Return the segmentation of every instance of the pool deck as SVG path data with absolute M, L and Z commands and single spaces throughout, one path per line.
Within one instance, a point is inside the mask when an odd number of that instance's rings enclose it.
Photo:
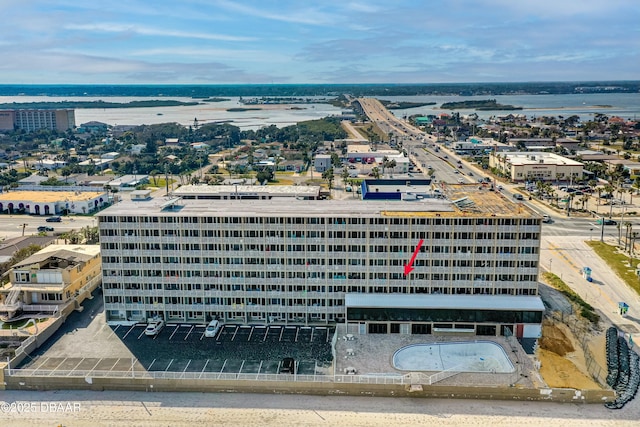
M 514 373 L 494 373 L 466 372 L 457 374 L 438 382 L 438 385 L 514 386 L 521 388 L 538 388 L 546 386 L 534 367 L 534 362 L 531 356 L 527 355 L 518 342 L 513 338 L 514 346 L 510 344 L 505 337 L 449 336 L 424 335 L 376 334 L 358 335 L 355 327 L 350 327 L 348 331 L 345 324 L 338 324 L 337 333 L 335 369 L 336 374 L 344 374 L 347 369 L 354 368 L 357 375 L 375 374 L 373 375 L 388 374 L 402 375 L 410 373 L 393 368 L 393 356 L 396 351 L 408 345 L 450 342 L 479 341 L 490 341 L 499 344 L 504 350 L 516 370 Z M 422 372 L 426 377 L 438 372 Z

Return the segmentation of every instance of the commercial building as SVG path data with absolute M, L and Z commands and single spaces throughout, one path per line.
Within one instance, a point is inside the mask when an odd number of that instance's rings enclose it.
M 547 181 L 558 180 L 568 181 L 583 178 L 583 164 L 579 162 L 553 153 L 545 152 L 492 152 L 489 158 L 489 166 L 496 169 L 514 182 L 537 180 Z
M 28 318 L 49 317 L 62 314 L 77 308 L 82 301 L 101 283 L 101 268 L 100 249 L 98 245 L 49 245 L 35 254 L 13 265 L 10 271 L 10 279 L 9 283 L 0 288 L 0 319 L 5 320 L 16 320 L 23 316 Z
M 18 129 L 30 132 L 42 129 L 56 130 L 64 132 L 75 127 L 75 110 L 71 109 L 21 109 L 17 110 L 0 110 L 0 130 L 14 130 Z
M 46 190 L 32 190 L 26 188 L 34 188 L 38 186 L 21 186 L 18 190 L 0 193 L 0 213 L 22 213 L 36 215 L 49 215 L 67 213 L 88 214 L 102 207 L 108 200 L 107 193 L 101 189 L 88 192 L 86 187 L 44 187 Z
M 204 200 L 235 200 L 239 199 L 250 200 L 266 200 L 282 198 L 289 198 L 309 200 L 316 200 L 320 198 L 320 186 L 297 186 L 293 185 L 271 186 L 234 184 L 229 185 L 186 185 L 173 190 L 172 195 L 187 200 L 193 199 Z
M 541 220 L 537 214 L 499 194 L 473 186 L 448 185 L 444 191 L 445 199 L 428 198 L 412 201 L 322 201 L 287 198 L 267 200 L 172 200 L 124 201 L 98 213 L 103 267 L 103 284 L 106 317 L 109 322 L 143 321 L 158 315 L 168 321 L 203 323 L 215 317 L 226 323 L 253 324 L 277 323 L 303 325 L 341 322 L 358 323 L 361 333 L 430 333 L 435 330 L 462 331 L 489 336 L 509 332 L 526 337 L 539 337 L 543 306 L 538 294 L 538 272 Z M 407 262 L 415 269 L 405 275 Z

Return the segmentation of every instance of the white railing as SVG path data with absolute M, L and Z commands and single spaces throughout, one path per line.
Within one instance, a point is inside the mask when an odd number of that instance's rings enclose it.
M 403 385 L 411 383 L 406 376 L 395 374 L 343 375 L 322 375 L 282 374 L 238 373 L 205 372 L 139 371 L 132 370 L 124 371 L 84 370 L 55 370 L 33 369 L 11 369 L 6 373 L 11 376 L 22 377 L 67 377 L 120 378 L 159 379 L 210 380 L 245 381 L 264 381 L 283 382 L 287 381 L 302 382 L 343 383 L 372 384 L 388 384 Z

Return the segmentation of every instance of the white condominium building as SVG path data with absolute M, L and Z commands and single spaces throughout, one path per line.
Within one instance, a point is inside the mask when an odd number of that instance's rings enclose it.
M 158 315 L 168 321 L 203 323 L 214 317 L 228 323 L 253 324 L 329 324 L 342 321 L 357 323 L 363 333 L 431 333 L 435 328 L 468 331 L 483 335 L 505 334 L 505 327 L 518 336 L 538 336 L 543 306 L 537 292 L 541 218 L 526 208 L 498 194 L 473 186 L 449 186 L 445 192 L 449 199 L 423 199 L 416 201 L 325 201 L 289 199 L 257 200 L 158 200 L 121 202 L 99 213 L 105 309 L 108 322 L 142 321 Z M 414 269 L 405 276 L 405 265 L 409 263 Z

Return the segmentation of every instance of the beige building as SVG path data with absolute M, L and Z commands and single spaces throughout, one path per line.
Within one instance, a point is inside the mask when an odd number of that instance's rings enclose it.
M 102 275 L 101 268 L 100 247 L 96 245 L 50 245 L 31 256 L 13 265 L 9 273 L 9 283 L 0 288 L 0 319 L 4 320 L 26 318 L 48 317 L 60 315 L 76 308 L 101 282 Z
M 580 179 L 583 177 L 583 164 L 579 162 L 553 153 L 543 152 L 501 152 L 499 153 L 491 153 L 489 160 L 489 166 L 496 169 L 514 182 L 534 180 L 551 181 L 556 180 L 560 180 L 564 181 Z
M 17 110 L 0 110 L 0 130 L 11 130 L 20 129 L 29 132 L 41 129 L 46 129 L 64 131 L 75 128 L 75 110 L 71 109 L 21 109 Z
M 511 331 L 515 336 L 538 337 L 544 307 L 537 293 L 541 219 L 534 211 L 475 185 L 448 185 L 441 193 L 448 198 L 425 198 L 413 201 L 387 200 L 358 201 L 352 200 L 315 201 L 281 197 L 268 200 L 224 200 L 180 199 L 119 202 L 98 214 L 99 221 L 106 320 L 111 323 L 140 322 L 156 316 L 172 322 L 205 323 L 214 318 L 226 323 L 307 325 L 346 322 L 357 325 L 363 333 L 430 333 L 434 328 L 473 331 L 479 335 L 504 335 Z M 414 271 L 407 273 L 405 266 L 415 250 Z

